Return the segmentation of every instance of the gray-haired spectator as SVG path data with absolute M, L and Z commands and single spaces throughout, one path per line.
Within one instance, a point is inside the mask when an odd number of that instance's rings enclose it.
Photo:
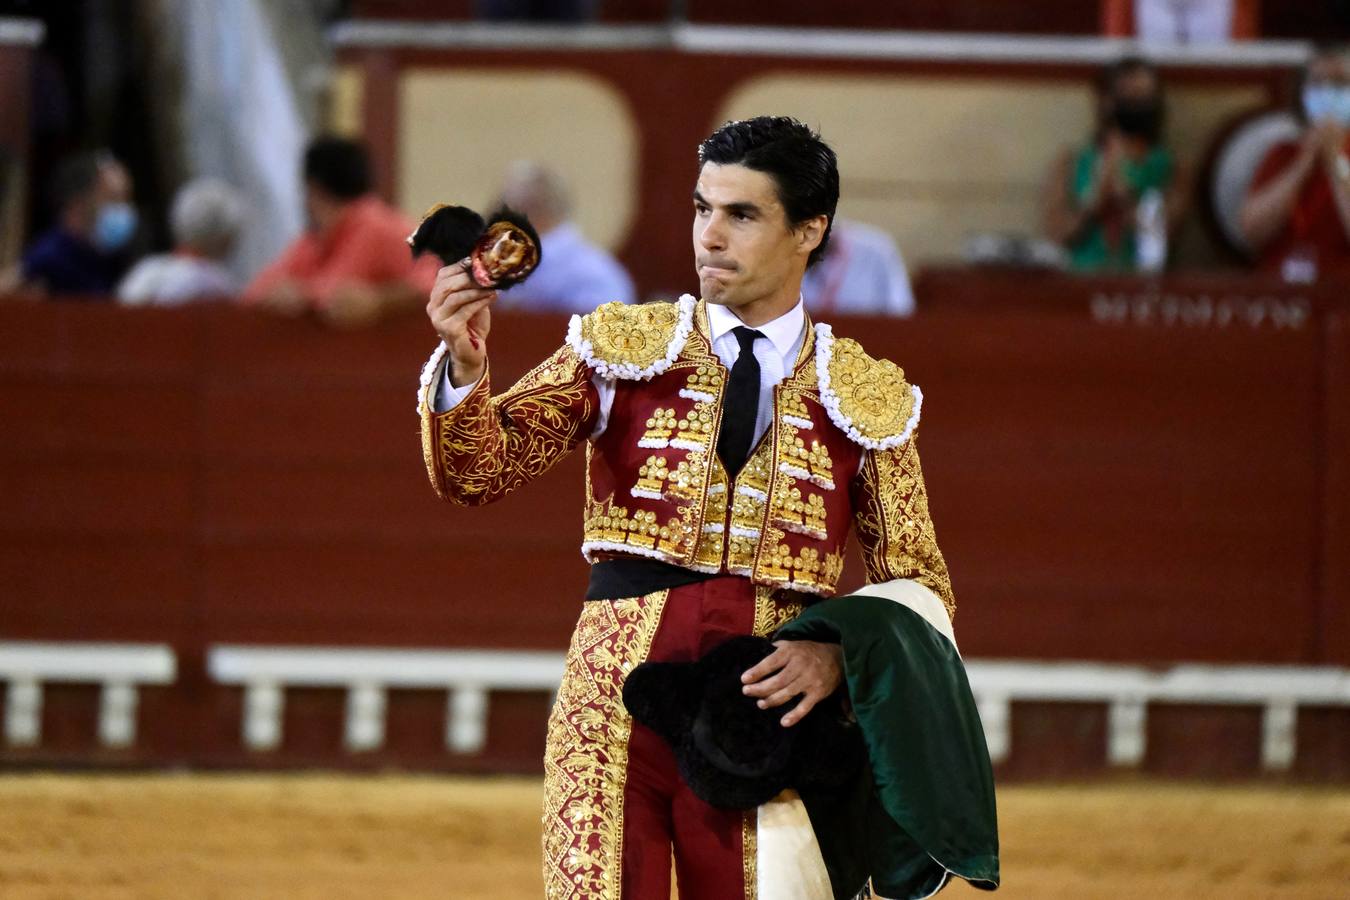
M 635 294 L 631 279 L 615 258 L 601 248 L 589 242 L 571 220 L 570 194 L 560 174 L 536 163 L 521 161 L 510 166 L 502 190 L 502 199 L 506 204 L 528 216 L 539 232 L 542 245 L 542 260 L 528 281 L 501 293 L 499 301 L 503 307 L 537 311 L 586 313 L 609 301 L 633 302 Z
M 215 179 L 204 178 L 193 181 L 178 191 L 171 210 L 170 220 L 175 246 L 171 253 L 151 256 L 139 261 L 118 287 L 118 299 L 122 304 L 173 306 L 197 300 L 233 297 L 241 288 L 223 263 L 233 248 L 244 218 L 244 206 L 237 192 L 227 184 Z

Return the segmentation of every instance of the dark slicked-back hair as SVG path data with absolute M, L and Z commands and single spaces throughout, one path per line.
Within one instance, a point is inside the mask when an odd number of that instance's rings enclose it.
M 699 164 L 712 163 L 721 165 L 736 164 L 770 175 L 775 182 L 779 201 L 783 206 L 790 224 L 796 226 L 818 215 L 828 216 L 827 225 L 819 244 L 808 257 L 808 268 L 823 257 L 830 235 L 839 195 L 839 181 L 836 154 L 821 138 L 820 134 L 794 118 L 765 116 L 725 123 L 699 146 Z
M 303 170 L 304 178 L 340 200 L 352 200 L 368 192 L 372 184 L 369 161 L 364 146 L 354 141 L 338 137 L 326 136 L 315 139 L 306 149 Z

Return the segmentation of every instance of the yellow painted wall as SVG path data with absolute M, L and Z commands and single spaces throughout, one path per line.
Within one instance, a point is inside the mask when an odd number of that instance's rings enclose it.
M 911 266 L 954 259 L 969 233 L 994 230 L 1037 234 L 1041 227 L 1041 200 L 1048 166 L 1060 149 L 1086 140 L 1093 117 L 1093 94 L 1088 82 L 971 77 L 830 75 L 783 72 L 754 78 L 734 91 L 708 129 L 728 119 L 767 113 L 790 114 L 817 126 L 839 154 L 842 180 L 840 213 L 890 230 Z M 554 166 L 569 180 L 576 202 L 576 219 L 590 238 L 612 249 L 621 246 L 632 228 L 640 141 L 624 98 L 604 81 L 572 70 L 429 69 L 408 70 L 401 81 L 396 202 L 414 217 L 434 202 L 456 202 L 482 209 L 495 202 L 502 174 L 512 159 L 533 158 Z M 1265 102 L 1259 86 L 1207 86 L 1171 87 L 1167 139 L 1180 156 L 1198 167 L 1217 129 L 1236 114 Z M 358 70 L 341 69 L 334 88 L 333 122 L 341 133 L 359 134 L 362 86 Z M 1188 266 L 1222 259 L 1194 212 L 1179 238 L 1173 261 Z
M 496 201 L 504 170 L 515 159 L 532 159 L 549 164 L 569 180 L 574 200 L 574 219 L 589 239 L 613 249 L 627 236 L 636 204 L 638 134 L 624 98 L 605 81 L 575 71 L 534 69 L 527 71 L 427 69 L 411 70 L 402 77 L 398 142 L 398 204 L 415 218 L 436 201 L 466 205 L 484 212 Z
M 1044 169 L 1066 137 L 1080 133 L 1093 105 L 1090 88 L 1058 82 L 997 81 L 989 79 L 894 76 L 828 76 L 786 73 L 753 79 L 729 97 L 722 118 L 738 118 L 767 113 L 792 115 L 818 128 L 838 154 L 841 174 L 840 214 L 877 225 L 893 233 L 910 265 L 958 254 L 965 233 L 977 230 L 1026 230 L 1035 226 Z
M 330 129 L 336 134 L 352 138 L 361 137 L 363 130 L 364 78 L 360 68 L 352 65 L 346 65 L 338 68 L 330 88 L 328 117 Z
M 783 73 L 754 78 L 732 94 L 714 123 L 761 114 L 789 114 L 817 126 L 839 155 L 841 175 L 840 214 L 873 223 L 894 234 L 910 266 L 957 257 L 966 234 L 981 231 L 1041 232 L 1041 201 L 1047 169 L 1060 148 L 1085 141 L 1092 126 L 1094 102 L 1091 86 L 1084 82 L 906 76 L 830 76 Z M 1261 104 L 1264 96 L 1258 87 L 1198 87 L 1171 90 L 1167 138 L 1180 154 L 1197 160 L 1219 125 L 1235 113 Z M 1214 255 L 1198 225 L 1190 224 L 1181 239 L 1182 262 Z

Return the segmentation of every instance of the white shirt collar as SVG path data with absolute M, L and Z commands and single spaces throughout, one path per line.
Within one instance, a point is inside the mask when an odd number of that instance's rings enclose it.
M 754 328 L 768 338 L 782 357 L 788 358 L 798 343 L 805 326 L 805 317 L 803 301 L 799 294 L 798 302 L 788 311 L 774 320 Z M 722 305 L 707 303 L 711 341 L 715 342 L 732 329 L 745 324 L 732 310 Z

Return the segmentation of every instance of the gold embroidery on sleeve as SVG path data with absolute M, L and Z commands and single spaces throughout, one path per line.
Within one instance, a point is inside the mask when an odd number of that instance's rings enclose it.
M 454 409 L 444 414 L 424 415 L 424 455 L 433 484 L 444 498 L 470 505 L 492 502 L 547 471 L 586 436 L 597 413 L 594 390 L 589 381 L 589 372 L 570 348 L 565 345 L 499 397 L 489 397 L 487 377 Z
M 936 540 L 915 439 L 911 439 L 901 446 L 890 450 L 869 451 L 863 470 L 860 501 L 856 515 L 856 525 L 869 580 L 874 583 L 899 578 L 914 579 L 935 592 L 942 599 L 950 617 L 955 611 L 955 601 L 947 566 Z

